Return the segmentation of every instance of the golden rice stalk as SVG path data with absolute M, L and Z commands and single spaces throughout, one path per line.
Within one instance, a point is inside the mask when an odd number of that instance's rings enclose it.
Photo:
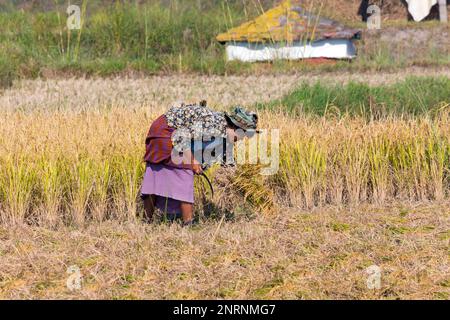
M 32 203 L 32 195 L 36 185 L 36 179 L 35 168 L 32 167 L 32 164 L 25 159 L 18 157 L 8 157 L 5 159 L 0 159 L 0 198 L 2 203 L 1 208 L 2 213 L 0 217 L 1 222 L 7 224 L 14 224 L 14 225 L 23 223 L 30 211 Z

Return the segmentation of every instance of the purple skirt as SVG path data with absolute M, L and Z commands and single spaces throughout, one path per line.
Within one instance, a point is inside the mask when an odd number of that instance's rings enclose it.
M 141 193 L 143 196 L 150 195 L 155 195 L 156 201 L 155 206 L 163 212 L 169 214 L 181 214 L 180 202 L 194 203 L 194 175 L 192 170 L 172 167 L 162 164 L 155 164 L 147 163 L 146 171 L 143 180 L 141 189 Z

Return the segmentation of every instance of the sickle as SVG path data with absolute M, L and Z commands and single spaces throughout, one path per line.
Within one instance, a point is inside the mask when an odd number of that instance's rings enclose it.
M 214 197 L 214 190 L 212 184 L 210 180 L 204 172 L 201 173 L 201 174 L 207 182 L 210 188 L 212 196 L 213 199 Z

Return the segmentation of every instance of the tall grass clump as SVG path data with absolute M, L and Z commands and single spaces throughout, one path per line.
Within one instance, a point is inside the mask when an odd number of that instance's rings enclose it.
M 414 119 L 404 119 L 392 118 L 374 122 L 366 122 L 361 119 L 331 120 L 319 119 L 311 120 L 303 119 L 291 120 L 281 126 L 289 133 L 282 141 L 280 149 L 280 170 L 274 178 L 279 195 L 292 204 L 302 207 L 320 206 L 326 204 L 354 204 L 364 202 L 381 204 L 394 199 L 414 201 L 442 200 L 449 195 L 450 139 L 447 123 L 449 117 L 440 115 L 439 119 L 422 118 Z
M 69 2 L 56 1 L 33 9 L 18 9 L 12 4 L 0 12 L 0 24 L 2 28 L 0 35 L 0 80 L 5 87 L 13 79 L 19 77 L 35 77 L 41 75 L 41 71 L 66 72 L 84 74 L 109 75 L 126 71 L 135 71 L 149 73 L 192 71 L 206 73 L 225 73 L 224 49 L 215 39 L 216 35 L 249 18 L 260 14 L 264 7 L 256 6 L 257 2 L 230 1 L 224 5 L 222 1 L 175 0 L 171 1 L 152 0 L 144 3 L 117 1 L 108 2 L 100 1 L 82 1 L 78 4 L 81 9 L 81 30 L 69 30 L 66 25 L 67 16 L 66 11 Z
M 0 161 L 1 166 L 0 173 L 0 190 L 2 202 L 1 211 L 2 209 L 1 222 L 10 222 L 14 224 L 22 223 L 30 213 L 34 200 L 37 200 L 33 196 L 37 182 L 35 169 L 32 163 L 27 163 L 22 157 L 6 157 Z
M 44 156 L 36 161 L 37 163 L 37 168 L 36 172 L 39 183 L 37 194 L 41 197 L 40 209 L 37 213 L 37 222 L 43 225 L 54 226 L 59 224 L 60 213 L 63 208 L 63 203 L 62 201 L 64 193 L 64 182 L 62 181 L 64 166 L 61 162 Z

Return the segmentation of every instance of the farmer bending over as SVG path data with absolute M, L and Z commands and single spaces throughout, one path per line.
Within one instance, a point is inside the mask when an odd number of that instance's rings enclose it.
M 194 188 L 194 174 L 201 174 L 206 167 L 215 162 L 232 163 L 232 144 L 245 137 L 252 137 L 256 132 L 258 118 L 256 114 L 247 112 L 240 108 L 236 108 L 232 114 L 214 111 L 208 108 L 204 100 L 200 104 L 172 107 L 152 123 L 146 139 L 146 151 L 144 159 L 147 165 L 141 190 L 141 196 L 144 202 L 146 218 L 148 222 L 152 221 L 155 208 L 158 208 L 167 214 L 174 216 L 181 214 L 184 226 L 192 224 L 193 220 Z

